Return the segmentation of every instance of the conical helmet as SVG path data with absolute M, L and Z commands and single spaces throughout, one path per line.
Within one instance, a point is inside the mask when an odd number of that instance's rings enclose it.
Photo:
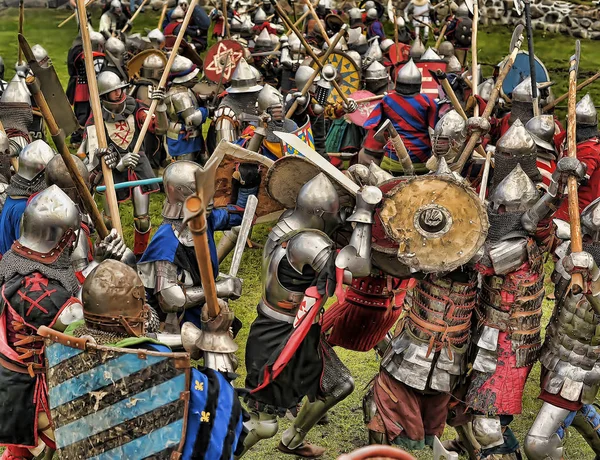
M 365 76 L 365 81 L 376 81 L 384 79 L 387 80 L 388 78 L 388 72 L 386 67 L 379 62 L 374 62 L 366 69 Z
M 247 93 L 256 92 L 261 90 L 262 86 L 257 84 L 256 76 L 245 59 L 241 59 L 238 63 L 231 80 L 230 86 L 227 90 L 228 94 Z
M 263 28 L 263 29 L 255 39 L 255 48 L 257 49 L 261 49 L 268 50 L 272 48 L 273 48 L 273 43 L 271 39 L 271 37 L 267 29 L 268 28 Z
M 576 120 L 578 124 L 587 125 L 598 125 L 598 120 L 597 111 L 595 107 L 594 103 L 589 93 L 588 93 L 576 104 Z
M 469 17 L 470 12 L 469 11 L 468 7 L 465 1 L 463 1 L 457 9 L 455 13 L 456 16 L 460 18 L 464 18 Z
M 29 91 L 23 78 L 16 74 L 9 83 L 3 93 L 1 99 L 0 97 L 0 102 L 5 103 L 23 103 L 31 105 L 31 97 Z
M 419 37 L 417 37 L 414 41 L 411 47 L 410 52 L 410 57 L 413 59 L 419 59 L 426 52 L 425 47 Z
M 430 46 L 426 51 L 420 58 L 421 61 L 437 61 L 442 60 L 442 59 Z
M 535 146 L 535 142 L 521 121 L 517 120 L 496 143 L 496 152 L 507 153 L 513 155 L 519 155 L 528 154 L 532 152 Z
M 422 79 L 421 73 L 418 68 L 414 62 L 412 58 L 399 70 L 397 77 L 397 84 L 414 85 L 421 85 Z
M 446 71 L 448 73 L 460 74 L 462 71 L 462 66 L 460 62 L 456 56 L 450 56 L 447 62 Z
M 363 68 L 367 68 L 374 62 L 378 62 L 383 59 L 383 55 L 377 37 L 372 42 L 367 52 L 363 58 Z
M 539 193 L 534 183 L 521 167 L 518 163 L 513 170 L 494 188 L 488 199 L 493 210 L 498 211 L 501 207 L 507 212 L 516 212 L 527 211 L 536 203 L 539 198 Z
M 256 12 L 253 19 L 255 24 L 259 25 L 264 23 L 265 22 L 267 18 L 267 14 L 266 13 L 262 7 L 259 7 L 256 11 Z
M 523 171 L 529 176 L 532 181 L 537 182 L 541 181 L 541 175 L 537 167 L 535 143 L 533 138 L 520 120 L 516 120 L 496 144 L 495 157 L 495 163 L 493 181 L 493 186 L 499 183 L 519 164 Z
M 532 103 L 532 86 L 531 77 L 527 77 L 513 89 L 512 96 L 512 101 Z

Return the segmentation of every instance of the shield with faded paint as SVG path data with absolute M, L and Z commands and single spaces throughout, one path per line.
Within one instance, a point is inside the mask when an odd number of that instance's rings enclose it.
M 206 55 L 204 63 L 204 74 L 210 80 L 217 83 L 221 81 L 225 83 L 229 82 L 239 61 L 244 55 L 244 48 L 239 42 L 232 40 L 223 40 L 218 42 L 209 49 Z
M 529 55 L 527 51 L 519 51 L 512 66 L 503 82 L 502 89 L 502 95 L 511 98 L 514 88 L 524 80 L 530 76 L 530 70 Z M 536 79 L 537 83 L 549 82 L 550 78 L 547 69 L 538 57 L 535 57 Z
M 421 93 L 424 93 L 436 98 L 440 97 L 441 87 L 431 75 L 430 71 L 435 72 L 439 70 L 444 72 L 446 71 L 447 63 L 442 60 L 436 60 L 434 61 L 420 61 L 415 63 L 422 75 Z M 396 77 L 398 73 L 404 64 L 397 68 Z
M 189 395 L 190 361 L 188 353 L 162 353 L 139 349 L 128 349 L 97 345 L 52 331 L 46 340 L 46 356 L 49 405 L 54 426 L 58 457 L 65 460 L 88 458 L 117 458 L 121 459 L 170 458 L 182 450 L 185 437 L 186 418 Z
M 378 215 L 384 230 L 386 239 L 397 244 L 397 259 L 409 268 L 426 273 L 452 271 L 470 260 L 485 242 L 489 225 L 486 210 L 478 196 L 469 186 L 457 181 L 450 176 L 418 176 L 399 182 L 385 193 L 383 203 Z M 388 244 L 389 249 L 394 248 L 395 244 Z
M 376 100 L 374 101 L 357 103 L 358 107 L 356 111 L 345 115 L 345 117 L 353 123 L 361 127 L 363 127 L 366 121 L 370 115 L 373 109 L 380 101 Z M 360 90 L 355 92 L 350 97 L 356 101 L 368 98 L 374 97 L 376 95 L 366 90 Z
M 323 64 L 330 64 L 337 69 L 337 74 L 335 80 L 339 85 L 343 93 L 348 97 L 360 88 L 361 78 L 360 68 L 355 64 L 354 60 L 345 53 L 338 51 L 334 51 L 329 56 L 327 60 Z M 327 102 L 334 104 L 342 100 L 341 99 L 338 92 L 333 88 Z M 317 69 L 317 65 L 310 59 L 309 65 L 313 68 Z
M 294 134 L 309 146 L 314 149 L 314 138 L 311 124 L 310 119 L 307 114 L 306 118 L 306 122 L 301 126 L 291 133 Z M 301 155 L 301 153 L 296 150 L 288 144 L 283 143 L 284 155 Z
M 391 46 L 389 50 L 389 57 L 392 63 L 396 64 L 408 61 L 410 58 L 410 50 L 411 46 L 407 44 L 402 43 L 398 43 Z
M 282 211 L 283 208 L 279 202 L 273 199 L 268 193 L 266 189 L 266 177 L 269 169 L 274 163 L 272 160 L 262 155 L 233 144 L 229 144 L 225 154 L 216 172 L 214 203 L 215 207 L 221 207 L 230 204 L 234 187 L 233 176 L 238 167 L 242 163 L 249 163 L 258 165 L 261 178 L 261 182 L 257 196 L 258 200 L 256 215 L 258 223 L 272 220 L 275 213 Z

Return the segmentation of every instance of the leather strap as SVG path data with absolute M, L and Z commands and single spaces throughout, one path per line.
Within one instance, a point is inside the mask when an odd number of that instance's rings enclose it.
M 295 319 L 295 315 L 293 316 L 282 313 L 275 310 L 270 307 L 262 300 L 261 300 L 258 305 L 257 309 L 266 316 L 274 320 L 288 323 L 293 324 Z

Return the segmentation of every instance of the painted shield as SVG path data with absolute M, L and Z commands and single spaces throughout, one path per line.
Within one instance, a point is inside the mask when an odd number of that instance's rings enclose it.
M 360 88 L 361 80 L 361 76 L 360 69 L 348 55 L 342 52 L 334 51 L 323 64 L 332 64 L 337 70 L 336 80 L 345 95 L 349 97 L 349 96 Z M 327 102 L 334 104 L 341 100 L 336 90 L 333 88 Z M 318 67 L 315 63 L 310 63 L 311 67 L 316 68 Z
M 226 152 L 216 172 L 214 203 L 215 207 L 221 207 L 226 206 L 230 203 L 234 186 L 233 181 L 233 174 L 241 163 L 250 163 L 258 165 L 261 178 L 258 195 L 258 204 L 256 212 L 257 223 L 271 221 L 283 208 L 279 202 L 271 198 L 266 189 L 266 176 L 269 169 L 274 163 L 271 159 L 233 144 L 229 144 Z
M 281 158 L 276 161 L 267 173 L 265 187 L 269 195 L 286 208 L 291 209 L 295 208 L 298 194 L 304 184 L 322 172 L 321 169 L 303 157 L 295 155 L 289 155 Z M 337 191 L 340 201 L 340 206 L 354 206 L 354 198 L 339 184 L 332 178 L 328 176 Z
M 46 361 L 49 404 L 54 425 L 58 457 L 66 460 L 86 458 L 121 458 L 125 459 L 160 458 L 169 458 L 183 448 L 190 374 L 190 361 L 188 353 L 162 353 L 145 350 L 129 349 L 101 346 L 52 331 L 46 341 Z
M 140 73 L 144 60 L 151 55 L 155 55 L 159 57 L 162 61 L 165 67 L 167 62 L 167 58 L 165 54 L 160 50 L 152 49 L 142 51 L 134 56 L 127 62 L 126 66 L 128 75 L 130 79 L 137 79 L 140 77 Z
M 306 122 L 301 126 L 291 133 L 294 134 L 309 146 L 314 149 L 314 138 L 311 124 L 309 116 L 307 114 L 306 118 Z M 300 155 L 302 154 L 288 144 L 284 143 L 283 144 L 284 155 Z
M 527 78 L 530 74 L 529 55 L 527 51 L 520 51 L 517 55 L 514 62 L 505 79 L 502 86 L 502 95 L 511 98 L 512 92 L 517 85 Z M 548 72 L 545 65 L 535 56 L 536 80 L 538 83 L 549 82 L 550 80 Z
M 217 83 L 222 80 L 223 84 L 229 82 L 239 61 L 244 55 L 244 48 L 239 42 L 232 40 L 222 40 L 211 47 L 207 52 L 204 63 L 204 72 L 206 77 L 210 80 Z
M 353 123 L 361 127 L 363 127 L 366 121 L 371 113 L 373 109 L 380 101 L 376 101 L 364 102 L 358 104 L 358 109 L 351 113 L 345 115 L 345 117 Z M 374 94 L 368 91 L 364 90 L 360 90 L 351 94 L 351 98 L 357 101 L 361 99 L 371 98 L 375 96 Z
M 478 196 L 470 187 L 457 181 L 450 176 L 417 176 L 398 183 L 385 193 L 382 207 L 378 214 L 387 239 L 399 245 L 396 256 L 399 261 L 414 270 L 426 273 L 451 271 L 468 262 L 484 244 L 489 225 L 485 208 Z M 394 244 L 389 244 L 389 249 L 393 248 Z
M 391 46 L 389 50 L 389 57 L 392 63 L 395 64 L 406 62 L 410 59 L 410 50 L 411 46 L 407 44 L 402 43 L 398 43 Z
M 437 60 L 435 61 L 421 61 L 415 63 L 422 75 L 422 80 L 421 93 L 424 93 L 436 98 L 440 97 L 441 85 L 439 85 L 431 75 L 430 70 L 435 71 L 440 70 L 444 72 L 446 71 L 447 63 L 442 60 Z M 397 78 L 397 74 L 404 65 L 403 63 L 401 66 L 397 67 L 396 76 Z

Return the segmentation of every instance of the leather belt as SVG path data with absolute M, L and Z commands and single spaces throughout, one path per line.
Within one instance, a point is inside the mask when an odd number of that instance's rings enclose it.
M 257 307 L 258 311 L 270 318 L 274 320 L 288 323 L 292 325 L 295 319 L 295 315 L 289 315 L 275 310 L 266 304 L 264 300 L 260 300 Z
M 29 374 L 33 378 L 35 374 L 41 374 L 45 373 L 45 367 L 38 365 L 32 363 L 28 365 L 22 365 L 16 364 L 4 359 L 3 357 L 0 357 L 0 365 L 6 369 L 17 373 L 24 374 Z

